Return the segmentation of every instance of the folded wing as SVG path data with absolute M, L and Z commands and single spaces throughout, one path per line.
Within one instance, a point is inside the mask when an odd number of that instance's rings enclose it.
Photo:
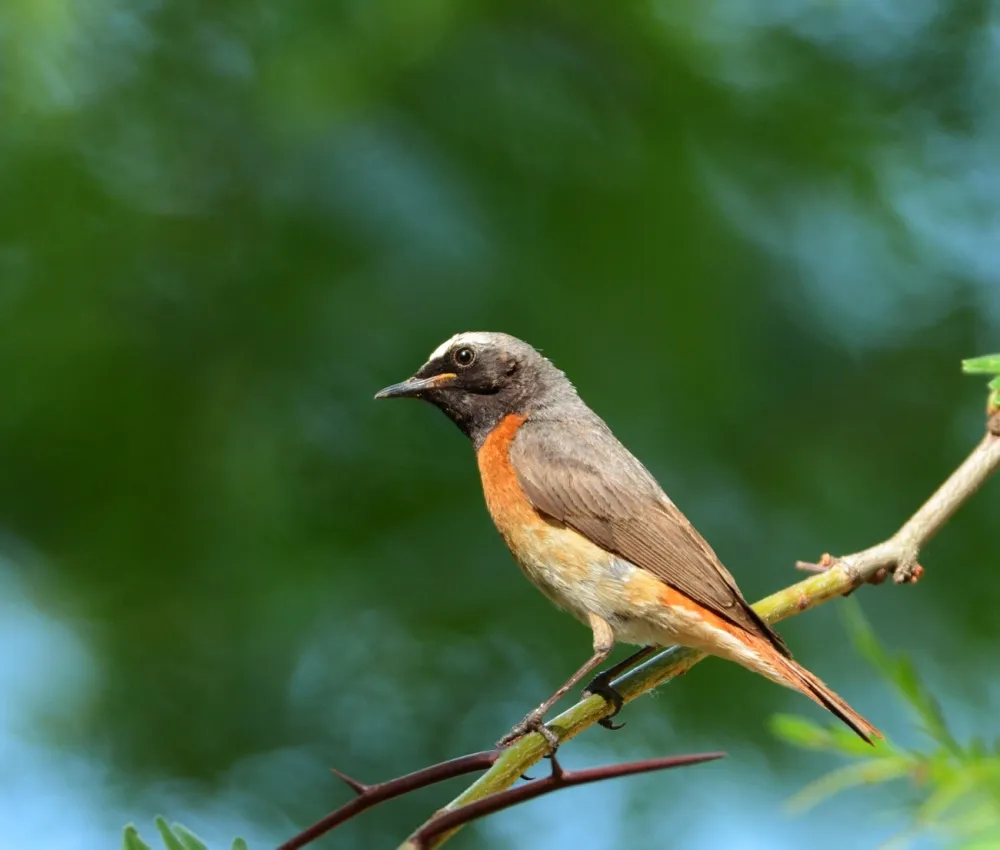
M 704 539 L 666 495 L 643 465 L 615 437 L 597 416 L 583 420 L 529 420 L 519 430 L 511 446 L 510 460 L 520 485 L 534 508 L 578 531 L 600 547 L 648 571 L 673 588 L 732 623 L 765 639 L 785 656 L 791 656 L 782 639 L 745 601 L 733 578 Z

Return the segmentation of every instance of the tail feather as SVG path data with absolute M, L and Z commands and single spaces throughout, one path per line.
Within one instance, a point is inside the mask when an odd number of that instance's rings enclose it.
M 857 735 L 870 744 L 874 744 L 873 739 L 880 739 L 884 737 L 874 726 L 855 710 L 842 698 L 826 685 L 817 677 L 791 659 L 785 658 L 775 653 L 775 657 L 769 660 L 772 666 L 776 667 L 779 673 L 784 674 L 780 683 L 799 691 L 836 716 L 854 731 Z
M 727 621 L 696 603 L 686 599 L 678 592 L 668 589 L 665 606 L 696 611 L 702 624 L 685 634 L 685 644 L 728 659 L 768 678 L 776 683 L 800 692 L 837 717 L 869 744 L 884 737 L 877 729 L 817 677 L 786 655 L 787 651 L 783 644 Z

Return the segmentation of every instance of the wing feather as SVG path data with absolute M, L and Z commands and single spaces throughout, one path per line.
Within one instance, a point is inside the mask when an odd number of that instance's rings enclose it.
M 790 655 L 782 639 L 745 601 L 733 578 L 704 539 L 668 497 L 645 467 L 616 439 L 604 423 L 595 416 L 571 421 L 529 420 L 518 431 L 511 447 L 510 460 L 520 485 L 534 508 L 578 531 L 600 547 L 652 573 L 668 585 L 732 623 L 767 640 L 784 655 Z

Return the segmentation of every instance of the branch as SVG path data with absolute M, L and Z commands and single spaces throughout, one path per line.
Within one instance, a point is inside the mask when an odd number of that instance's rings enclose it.
M 355 798 L 281 845 L 277 850 L 298 850 L 344 822 L 372 807 L 388 800 L 460 775 L 487 769 L 497 760 L 501 751 L 496 749 L 475 753 L 440 763 L 382 783 L 367 785 L 335 769 L 331 771 L 355 792 Z
M 554 753 L 550 754 L 551 772 L 548 777 L 497 793 L 456 809 L 448 810 L 434 817 L 418 830 L 403 846 L 400 850 L 426 850 L 432 841 L 443 833 L 457 828 L 471 821 L 561 789 L 615 778 L 685 766 L 723 758 L 726 754 L 719 752 L 701 754 L 656 758 L 571 772 L 564 771 L 558 762 Z
M 889 539 L 863 551 L 837 559 L 829 559 L 829 566 L 822 572 L 761 600 L 753 607 L 770 623 L 780 621 L 850 592 L 878 576 L 880 571 L 893 572 L 897 582 L 913 581 L 918 575 L 916 560 L 920 550 L 1000 466 L 1000 412 L 990 416 L 988 433 L 971 454 L 917 512 Z M 549 752 L 549 745 L 539 733 L 530 733 L 506 748 L 490 769 L 442 811 L 450 813 L 509 787 L 534 764 Z M 704 653 L 688 648 L 673 646 L 614 681 L 613 685 L 625 703 L 684 673 L 705 657 Z M 602 696 L 592 695 L 583 699 L 547 724 L 562 743 L 611 714 L 612 707 Z M 440 846 L 459 826 L 437 833 L 426 844 L 427 850 Z M 443 815 L 439 814 L 414 832 L 413 837 Z M 413 844 L 403 844 L 400 850 L 410 850 Z

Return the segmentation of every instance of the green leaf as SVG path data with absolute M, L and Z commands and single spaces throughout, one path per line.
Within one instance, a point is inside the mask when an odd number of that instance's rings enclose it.
M 1000 844 L 1000 824 L 994 828 L 990 829 L 971 839 L 967 842 L 959 844 L 955 850 L 995 850 Z
M 124 828 L 123 835 L 123 850 L 150 850 L 149 846 L 140 838 L 137 829 L 133 824 L 129 824 Z
M 899 751 L 887 741 L 876 741 L 873 746 L 860 739 L 854 732 L 839 724 L 823 725 L 796 715 L 778 714 L 772 717 L 770 723 L 772 731 L 776 736 L 793 745 L 805 749 L 819 750 L 868 759 L 881 759 L 899 755 Z
M 902 656 L 896 659 L 896 676 L 895 681 L 899 690 L 915 709 L 923 724 L 925 730 L 930 737 L 956 755 L 961 753 L 961 748 L 950 732 L 937 700 L 925 687 L 919 677 L 910 659 Z
M 788 801 L 790 811 L 801 812 L 811 808 L 823 800 L 852 787 L 888 782 L 908 775 L 913 768 L 913 761 L 905 756 L 895 756 L 891 758 L 858 762 L 839 768 L 808 784 Z
M 861 739 L 856 733 L 839 722 L 832 722 L 829 731 L 832 739 L 833 749 L 843 754 L 855 756 L 867 759 L 880 759 L 899 755 L 902 751 L 898 750 L 887 740 L 876 739 L 870 744 Z
M 972 374 L 990 374 L 998 376 L 989 382 L 988 386 L 991 391 L 987 403 L 988 413 L 1000 409 L 1000 353 L 966 360 L 962 362 L 964 372 Z
M 947 780 L 937 783 L 937 786 L 918 809 L 917 817 L 920 821 L 930 824 L 936 823 L 957 803 L 965 796 L 975 790 L 980 780 L 976 770 L 967 769 L 962 771 L 952 773 Z
M 167 850 L 186 850 L 185 846 L 178 836 L 174 834 L 167 822 L 162 816 L 158 815 L 154 818 L 154 823 L 159 832 Z
M 247 844 L 245 840 L 238 837 L 233 840 L 230 850 L 248 850 Z
M 925 687 L 910 659 L 905 656 L 893 656 L 883 646 L 855 600 L 846 600 L 842 613 L 846 628 L 856 648 L 882 675 L 889 679 L 896 689 L 917 713 L 928 735 L 953 753 L 957 754 L 962 751 L 948 728 L 937 701 Z
M 172 827 L 173 832 L 181 842 L 186 850 L 208 850 L 207 846 L 199 837 L 182 825 L 175 823 Z
M 839 751 L 834 739 L 829 730 L 825 727 L 797 715 L 783 714 L 776 714 L 771 719 L 770 723 L 772 731 L 776 736 L 795 746 L 806 749 Z
M 887 678 L 893 679 L 895 675 L 893 661 L 878 639 L 873 629 L 863 614 L 857 601 L 853 599 L 846 599 L 841 609 L 841 614 L 846 630 L 851 641 L 862 656 Z
M 957 837 L 966 838 L 978 838 L 992 830 L 996 830 L 1000 816 L 1000 812 L 992 802 L 986 801 L 959 812 L 953 817 L 936 825 L 946 829 Z
M 963 372 L 970 374 L 991 374 L 1000 375 L 1000 354 L 994 354 L 963 360 L 962 364 Z

